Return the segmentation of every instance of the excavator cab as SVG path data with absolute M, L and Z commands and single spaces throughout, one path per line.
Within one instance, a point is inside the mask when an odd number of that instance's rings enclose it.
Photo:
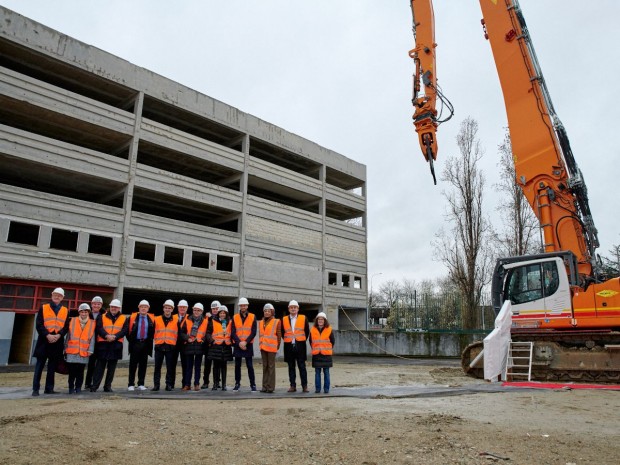
M 514 257 L 498 260 L 493 280 L 493 302 L 496 313 L 506 299 L 511 302 L 513 311 L 513 327 L 541 328 L 559 319 L 571 319 L 573 316 L 571 300 L 571 281 L 565 261 L 566 254 L 553 253 L 530 256 Z

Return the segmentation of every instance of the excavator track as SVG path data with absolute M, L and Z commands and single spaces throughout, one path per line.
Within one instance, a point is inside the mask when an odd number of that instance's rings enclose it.
M 556 331 L 523 331 L 512 332 L 511 338 L 513 342 L 533 342 L 532 379 L 540 381 L 585 382 L 591 383 L 612 384 L 620 383 L 620 331 L 574 331 L 570 332 Z M 466 347 L 463 351 L 461 361 L 464 372 L 468 375 L 480 379 L 484 377 L 484 363 L 482 358 L 473 363 L 483 348 L 483 341 L 477 341 Z

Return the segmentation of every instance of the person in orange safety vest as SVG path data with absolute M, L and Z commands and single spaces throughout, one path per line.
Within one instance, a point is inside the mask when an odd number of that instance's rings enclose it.
M 84 372 L 95 347 L 95 328 L 96 324 L 94 320 L 90 318 L 90 307 L 87 303 L 83 303 L 79 306 L 78 317 L 70 317 L 69 330 L 66 337 L 65 346 L 66 359 L 69 371 L 68 376 L 69 394 L 81 394 L 82 386 L 84 379 Z
M 69 313 L 68 308 L 61 303 L 64 298 L 65 293 L 63 289 L 59 287 L 53 290 L 51 294 L 51 302 L 41 306 L 37 314 L 35 324 L 38 336 L 33 356 L 37 358 L 33 379 L 33 383 L 32 396 L 39 396 L 40 384 L 41 376 L 47 362 L 48 363 L 44 394 L 59 394 L 54 390 L 55 378 L 55 371 L 58 364 L 62 359 L 63 355 L 63 342 L 62 338 L 67 334 L 69 323 Z
M 159 391 L 160 387 L 161 370 L 164 359 L 166 362 L 165 391 L 173 391 L 176 377 L 178 332 L 179 328 L 177 315 L 173 315 L 174 303 L 171 299 L 163 303 L 163 314 L 155 317 L 154 346 L 154 368 L 153 387 L 150 391 Z
M 262 387 L 261 392 L 266 393 L 273 393 L 275 389 L 276 373 L 276 367 L 275 363 L 276 355 L 281 343 L 281 327 L 280 320 L 274 317 L 275 310 L 272 304 L 268 303 L 263 306 L 264 317 L 259 323 L 259 346 L 261 354 L 263 369 Z
M 333 365 L 333 347 L 335 341 L 331 326 L 330 326 L 325 313 L 321 312 L 316 315 L 313 327 L 310 332 L 310 342 L 312 354 L 312 365 L 315 369 L 315 393 L 321 393 L 321 371 L 324 375 L 324 379 L 323 388 L 325 394 L 329 393 L 330 387 L 330 369 Z

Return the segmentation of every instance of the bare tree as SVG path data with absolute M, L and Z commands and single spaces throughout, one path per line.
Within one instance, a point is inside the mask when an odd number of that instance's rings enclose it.
M 379 289 L 379 293 L 381 297 L 382 302 L 384 303 L 385 307 L 389 309 L 392 308 L 397 301 L 399 297 L 401 290 L 399 284 L 394 280 L 389 280 L 381 285 Z
M 504 226 L 503 230 L 493 232 L 499 256 L 516 256 L 534 253 L 541 251 L 541 245 L 538 238 L 539 222 L 527 200 L 517 179 L 513 157 L 511 141 L 507 130 L 503 142 L 498 147 L 500 158 L 498 165 L 500 172 L 500 182 L 494 185 L 501 194 L 499 204 L 497 208 Z
M 477 166 L 483 154 L 479 139 L 477 139 L 478 123 L 469 116 L 462 122 L 457 141 L 461 156 L 448 158 L 441 180 L 449 183 L 452 189 L 443 193 L 448 202 L 447 218 L 451 224 L 450 232 L 443 230 L 438 233 L 434 246 L 439 259 L 447 266 L 450 277 L 463 296 L 463 307 L 462 324 L 465 329 L 474 329 L 479 326 L 478 317 L 478 310 L 483 288 L 489 282 L 492 258 L 490 225 L 483 212 L 483 195 L 485 178 Z

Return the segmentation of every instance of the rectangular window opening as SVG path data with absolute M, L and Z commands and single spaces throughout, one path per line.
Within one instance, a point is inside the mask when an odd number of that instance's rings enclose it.
M 53 249 L 75 252 L 77 250 L 78 236 L 78 232 L 54 228 L 53 227 L 51 235 L 50 248 Z
M 202 252 L 196 251 L 192 251 L 192 257 L 191 266 L 197 268 L 209 269 L 210 254 Z
M 20 244 L 37 246 L 40 228 L 39 225 L 10 221 L 9 230 L 7 241 Z
M 355 276 L 354 279 L 354 286 L 352 286 L 356 289 L 362 289 L 362 278 L 358 276 Z
M 333 286 L 337 286 L 338 284 L 337 277 L 337 273 L 328 273 L 328 284 Z
M 233 257 L 221 255 L 217 255 L 217 260 L 216 269 L 219 271 L 232 272 L 233 270 Z
M 177 248 L 171 247 L 165 247 L 164 258 L 164 263 L 168 264 L 179 265 L 183 265 L 184 249 Z
M 155 251 L 156 247 L 155 244 L 140 242 L 135 241 L 134 252 L 133 258 L 138 260 L 142 260 L 154 262 L 155 260 Z
M 350 276 L 348 275 L 343 275 L 342 278 L 342 285 L 345 287 L 350 287 Z
M 90 234 L 89 238 L 88 247 L 88 253 L 93 254 L 106 255 L 111 256 L 112 254 L 113 238 L 105 236 Z

